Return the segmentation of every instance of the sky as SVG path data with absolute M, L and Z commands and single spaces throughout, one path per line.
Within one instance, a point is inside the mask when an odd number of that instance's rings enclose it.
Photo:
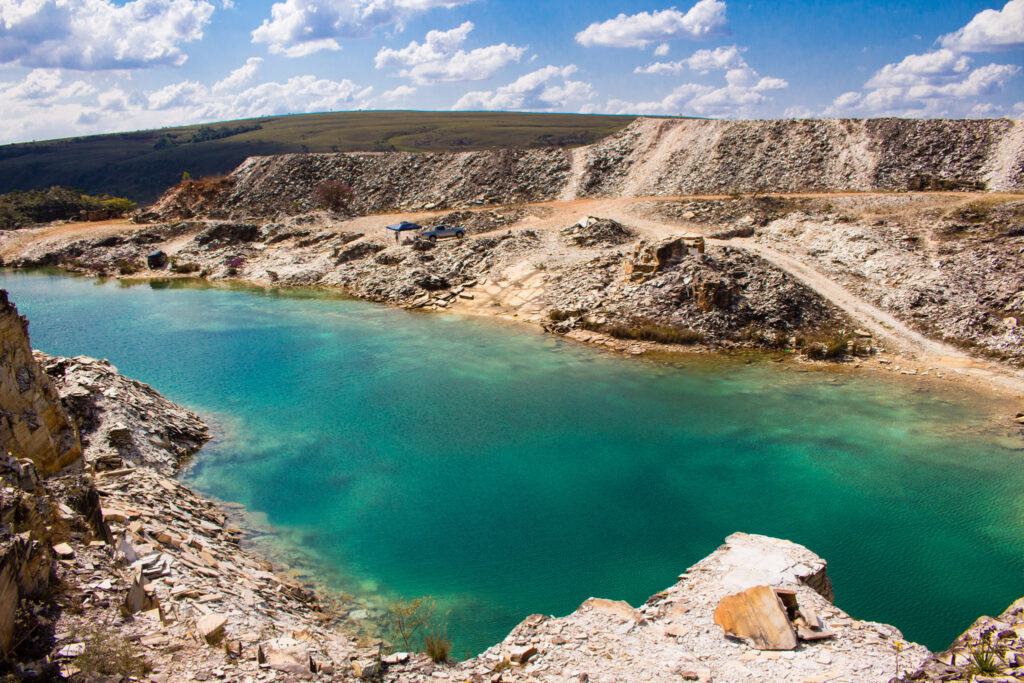
M 720 0 L 675 4 L 653 0 L 281 0 L 0 0 L 0 144 L 293 113 L 366 109 L 484 110 L 676 115 L 727 118 L 858 117 L 1024 117 L 1024 0 L 988 1 L 740 2 Z

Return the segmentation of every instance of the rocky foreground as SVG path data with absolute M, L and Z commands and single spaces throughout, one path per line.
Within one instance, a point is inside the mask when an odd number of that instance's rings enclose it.
M 529 616 L 503 641 L 471 660 L 453 665 L 421 654 L 391 653 L 377 640 L 351 637 L 353 624 L 344 621 L 345 607 L 327 603 L 244 548 L 244 532 L 231 526 L 229 510 L 201 498 L 168 475 L 207 439 L 206 427 L 196 416 L 166 400 L 148 386 L 120 376 L 106 360 L 53 358 L 29 352 L 26 322 L 6 299 L 0 315 L 4 360 L 0 370 L 7 448 L 31 446 L 21 457 L 0 456 L 0 673 L 31 679 L 191 681 L 195 680 L 582 681 L 763 681 L 1024 680 L 1024 605 L 1019 601 L 997 619 L 982 618 L 945 653 L 931 655 L 921 646 L 905 642 L 896 627 L 856 620 L 832 604 L 833 595 L 824 560 L 802 546 L 787 541 L 739 533 L 637 609 L 621 601 L 591 598 L 568 617 Z M 53 448 L 52 432 L 65 435 L 73 424 L 72 443 L 82 454 L 66 467 L 57 467 L 68 451 Z M 34 417 L 39 409 L 53 418 L 43 423 Z M 1002 678 L 976 678 L 977 673 L 998 673 Z

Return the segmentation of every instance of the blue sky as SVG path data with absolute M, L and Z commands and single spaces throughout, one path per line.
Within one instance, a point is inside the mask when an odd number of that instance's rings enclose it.
M 360 109 L 497 110 L 686 115 L 731 118 L 910 116 L 1024 116 L 1024 2 L 742 2 L 706 0 L 680 4 L 652 1 L 541 2 L 521 0 L 0 0 L 0 143 L 290 113 Z

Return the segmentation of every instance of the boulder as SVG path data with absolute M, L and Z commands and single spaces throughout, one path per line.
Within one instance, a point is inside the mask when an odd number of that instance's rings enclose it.
M 217 644 L 224 636 L 224 630 L 227 623 L 227 617 L 223 615 L 213 613 L 203 617 L 197 622 L 197 626 L 200 636 L 204 638 L 208 644 L 213 645 Z
M 304 676 L 314 672 L 315 665 L 306 646 L 300 642 L 291 638 L 279 638 L 260 643 L 257 649 L 257 660 L 260 666 L 296 675 Z
M 723 628 L 726 635 L 745 640 L 755 648 L 761 650 L 794 650 L 797 645 L 797 638 L 783 605 L 773 589 L 765 585 L 760 585 L 746 590 L 740 593 L 724 597 L 719 603 L 715 611 L 714 618 L 715 623 Z
M 660 272 L 680 263 L 686 256 L 691 255 L 703 254 L 705 250 L 705 242 L 703 237 L 685 237 L 669 238 L 656 242 L 641 241 L 634 249 L 632 257 L 625 262 L 625 271 L 628 276 L 634 273 L 653 273 Z
M 163 251 L 159 250 L 151 253 L 147 256 L 147 267 L 152 270 L 157 270 L 165 268 L 168 263 L 168 259 L 167 254 Z

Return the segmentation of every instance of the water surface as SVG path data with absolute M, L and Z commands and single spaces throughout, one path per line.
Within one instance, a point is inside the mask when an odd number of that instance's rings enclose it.
M 260 512 L 288 543 L 303 549 L 325 581 L 335 588 L 376 597 L 432 595 L 447 609 L 458 655 L 479 652 L 530 613 L 566 614 L 591 595 L 640 603 L 738 530 L 793 539 L 829 559 L 838 605 L 859 618 L 891 623 L 932 649 L 943 648 L 980 613 L 997 613 L 1024 592 L 1024 454 L 986 424 L 987 415 L 976 402 L 865 374 L 805 371 L 789 364 L 702 359 L 663 363 L 629 360 L 511 325 L 444 315 L 416 314 L 322 294 L 105 282 L 49 274 L 5 272 L 0 283 L 30 321 L 33 344 L 51 354 L 100 356 L 215 422 L 219 434 L 183 475 L 196 489 Z

